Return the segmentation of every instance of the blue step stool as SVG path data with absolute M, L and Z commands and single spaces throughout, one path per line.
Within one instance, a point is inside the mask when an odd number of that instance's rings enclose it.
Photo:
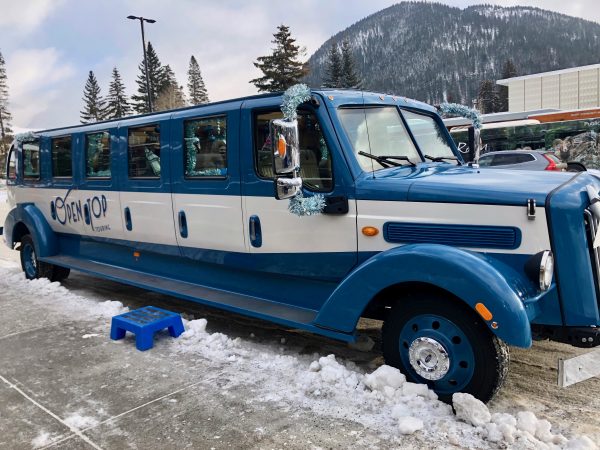
M 123 339 L 128 331 L 134 333 L 136 337 L 136 348 L 141 351 L 147 350 L 153 347 L 153 339 L 155 332 L 168 327 L 170 335 L 175 338 L 181 335 L 184 330 L 183 323 L 180 315 L 176 313 L 153 306 L 148 306 L 119 315 L 112 318 L 111 327 L 111 339 L 116 340 Z

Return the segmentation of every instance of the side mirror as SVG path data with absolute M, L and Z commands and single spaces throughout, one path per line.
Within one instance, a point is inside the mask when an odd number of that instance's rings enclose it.
M 298 127 L 297 120 L 289 121 L 278 119 L 270 121 L 271 150 L 273 155 L 273 172 L 277 177 L 275 182 L 276 186 L 276 198 L 280 200 L 295 196 L 302 186 L 302 179 L 296 175 L 300 169 L 300 157 Z

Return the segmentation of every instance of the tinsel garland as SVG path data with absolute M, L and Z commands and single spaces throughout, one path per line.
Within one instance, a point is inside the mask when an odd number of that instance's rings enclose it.
M 476 110 L 467 106 L 454 103 L 443 103 L 439 105 L 439 110 L 444 114 L 449 115 L 453 115 L 463 117 L 471 120 L 475 129 L 481 129 L 482 123 L 481 114 Z
M 35 133 L 31 131 L 30 131 L 23 133 L 19 133 L 15 135 L 15 140 L 19 143 L 28 142 L 37 139 L 39 136 Z
M 327 146 L 323 137 L 320 137 L 319 143 L 321 154 L 321 160 L 327 160 L 329 157 L 328 150 Z
M 326 205 L 325 198 L 322 194 L 316 194 L 310 197 L 304 197 L 303 192 L 300 190 L 294 197 L 290 198 L 288 208 L 289 212 L 298 216 L 309 216 L 321 214 Z
M 292 121 L 297 119 L 297 107 L 301 104 L 311 99 L 311 92 L 309 87 L 304 84 L 297 84 L 287 89 L 283 95 L 283 102 L 281 106 L 281 110 L 288 121 Z

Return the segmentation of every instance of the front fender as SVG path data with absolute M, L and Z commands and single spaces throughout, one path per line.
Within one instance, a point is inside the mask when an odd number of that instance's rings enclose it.
M 21 223 L 26 226 L 33 239 L 36 252 L 39 257 L 55 256 L 58 252 L 58 241 L 56 236 L 41 211 L 33 204 L 21 204 L 10 211 L 5 220 L 4 230 L 5 240 L 7 245 L 12 249 L 17 240 L 18 226 Z
M 352 333 L 362 313 L 376 294 L 393 285 L 411 282 L 422 282 L 441 288 L 453 294 L 474 309 L 477 303 L 482 303 L 493 313 L 493 319 L 486 322 L 491 331 L 508 344 L 523 347 L 530 347 L 532 342 L 530 325 L 523 301 L 523 284 L 515 281 L 521 277 L 513 270 L 500 262 L 476 253 L 438 244 L 415 244 L 398 247 L 377 254 L 358 267 L 336 288 L 322 308 L 315 321 L 316 326 Z M 496 329 L 491 328 L 491 321 L 498 323 Z

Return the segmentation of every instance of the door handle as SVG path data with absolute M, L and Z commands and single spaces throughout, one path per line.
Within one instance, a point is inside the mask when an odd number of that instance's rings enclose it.
M 86 225 L 90 225 L 90 215 L 89 206 L 86 204 L 84 204 L 84 218 Z
M 180 211 L 178 215 L 179 224 L 179 228 L 180 234 L 182 238 L 187 238 L 188 236 L 187 219 L 184 211 Z
M 132 230 L 132 222 L 131 213 L 129 207 L 126 207 L 124 210 L 124 215 L 126 227 L 127 230 L 130 231 Z
M 260 220 L 258 216 L 254 215 L 250 217 L 249 224 L 249 232 L 250 242 L 253 247 L 257 248 L 262 246 L 262 236 Z

